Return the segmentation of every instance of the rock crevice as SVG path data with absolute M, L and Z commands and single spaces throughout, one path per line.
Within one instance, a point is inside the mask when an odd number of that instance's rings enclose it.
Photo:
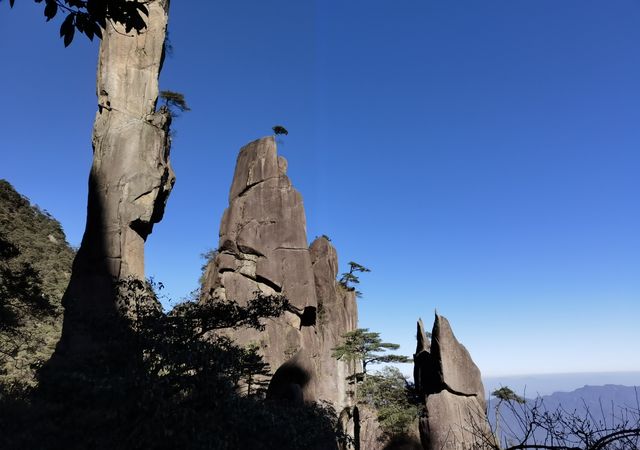
M 468 351 L 456 338 L 447 319 L 436 314 L 430 340 L 420 319 L 417 325 L 417 347 L 414 356 L 414 379 L 418 393 L 424 400 L 425 411 L 419 425 L 422 444 L 426 450 L 465 450 L 474 448 L 484 440 L 482 435 L 489 432 L 486 411 L 484 388 L 481 379 L 480 371 L 473 361 Z

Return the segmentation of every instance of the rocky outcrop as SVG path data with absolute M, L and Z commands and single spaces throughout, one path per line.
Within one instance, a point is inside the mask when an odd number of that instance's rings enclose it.
M 316 239 L 310 246 L 311 258 L 318 304 L 317 325 L 316 329 L 319 339 L 319 345 L 317 369 L 318 385 L 318 395 L 321 399 L 330 401 L 339 412 L 351 405 L 352 398 L 350 385 L 344 382 L 348 376 L 354 373 L 353 364 L 338 360 L 332 357 L 333 348 L 341 344 L 343 335 L 347 332 L 357 328 L 357 305 L 354 291 L 346 289 L 336 282 L 336 277 L 338 273 L 338 265 L 337 252 L 327 238 L 323 236 Z
M 489 436 L 484 393 L 480 372 L 466 348 L 458 342 L 446 318 L 436 314 L 431 339 L 427 337 L 421 319 L 417 327 L 417 348 L 414 357 L 414 378 L 417 390 L 425 400 L 425 414 L 420 421 L 420 434 L 423 447 L 427 450 L 462 450 L 476 448 L 483 440 L 482 435 Z
M 375 409 L 365 404 L 359 404 L 357 408 L 357 416 L 359 423 L 358 422 L 357 445 L 354 450 L 381 450 L 385 447 L 385 443 L 388 439 L 384 434 L 378 422 L 378 415 Z
M 104 38 L 100 45 L 97 76 L 98 109 L 93 128 L 93 161 L 90 174 L 86 228 L 80 248 L 74 262 L 71 280 L 63 299 L 65 318 L 62 341 L 58 347 L 60 352 L 69 351 L 74 347 L 87 347 L 86 323 L 119 313 L 112 281 L 129 277 L 144 279 L 144 244 L 154 225 L 162 219 L 166 201 L 175 180 L 169 161 L 169 133 L 170 115 L 166 110 L 156 111 L 158 92 L 158 78 L 162 63 L 168 14 L 168 0 L 151 0 L 145 4 L 149 13 L 145 18 L 147 27 L 139 34 L 127 35 L 122 27 L 111 22 L 103 32 Z
M 339 411 L 350 402 L 345 378 L 349 375 L 347 365 L 332 358 L 331 353 L 341 335 L 356 327 L 357 315 L 354 293 L 341 289 L 336 280 L 338 263 L 336 251 L 326 238 L 319 238 L 309 248 L 307 243 L 305 211 L 300 193 L 294 189 L 287 175 L 287 161 L 278 155 L 274 137 L 264 137 L 243 147 L 239 153 L 229 196 L 229 204 L 221 220 L 218 252 L 205 271 L 202 301 L 233 300 L 243 304 L 256 297 L 256 293 L 283 294 L 290 302 L 293 309 L 279 318 L 267 321 L 265 331 L 237 330 L 230 333 L 239 345 L 257 344 L 274 374 L 267 393 L 270 397 L 302 401 L 326 400 Z

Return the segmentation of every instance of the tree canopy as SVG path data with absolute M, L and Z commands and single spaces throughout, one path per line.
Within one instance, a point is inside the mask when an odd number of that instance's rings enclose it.
M 366 374 L 368 365 L 379 363 L 405 363 L 410 361 L 408 357 L 401 355 L 380 353 L 389 350 L 397 350 L 400 345 L 381 341 L 379 332 L 371 332 L 365 328 L 360 328 L 355 330 L 348 332 L 343 335 L 344 342 L 333 349 L 333 357 L 339 359 L 351 362 L 362 361 L 363 374 Z
M 175 111 L 184 112 L 192 110 L 187 104 L 183 94 L 178 92 L 168 90 L 164 90 L 159 92 L 159 98 L 164 101 L 164 105 L 169 111 L 174 118 L 179 114 Z
M 276 125 L 272 127 L 272 129 L 275 135 L 288 135 L 288 131 L 284 126 L 280 125 Z
M 410 431 L 410 428 L 419 415 L 418 399 L 415 395 L 415 390 L 413 385 L 409 383 L 399 369 L 391 366 L 387 366 L 377 373 L 371 374 L 361 385 L 358 395 L 358 402 L 367 404 L 375 408 L 378 414 L 377 419 L 384 433 L 389 437 L 405 434 Z
M 345 288 L 356 292 L 356 297 L 361 297 L 361 292 L 357 291 L 353 285 L 360 283 L 360 280 L 356 273 L 363 273 L 370 272 L 370 270 L 364 266 L 350 260 L 349 264 L 350 268 L 349 271 L 342 274 L 339 280 L 339 284 Z
M 67 15 L 60 26 L 60 35 L 63 39 L 66 48 L 73 40 L 76 30 L 91 40 L 95 37 L 102 38 L 102 30 L 106 28 L 108 22 L 121 24 L 127 33 L 134 31 L 139 33 L 146 28 L 145 18 L 148 14 L 148 10 L 145 5 L 146 1 L 138 0 L 33 0 L 37 3 L 44 3 L 44 14 L 46 21 L 50 21 L 60 13 Z M 9 0 L 10 7 L 14 6 L 16 0 Z

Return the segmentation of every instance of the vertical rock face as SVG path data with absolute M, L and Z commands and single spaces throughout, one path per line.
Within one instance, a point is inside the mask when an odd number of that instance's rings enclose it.
M 423 447 L 427 450 L 462 450 L 474 448 L 482 442 L 482 433 L 488 433 L 484 392 L 480 372 L 465 347 L 457 341 L 447 319 L 436 314 L 431 340 L 427 337 L 421 319 L 418 323 L 417 338 L 418 342 L 414 362 L 414 377 L 417 390 L 425 399 L 425 416 L 420 419 L 420 433 Z
M 318 365 L 318 394 L 321 399 L 331 401 L 338 412 L 351 405 L 351 398 L 346 378 L 354 372 L 351 364 L 336 359 L 331 356 L 334 348 L 342 343 L 342 335 L 357 328 L 357 305 L 354 291 L 343 288 L 336 280 L 338 269 L 338 262 L 336 250 L 326 237 L 319 237 L 311 244 L 310 248 L 318 305 L 317 331 L 319 339 Z
M 147 28 L 140 33 L 127 36 L 121 26 L 109 23 L 100 47 L 97 76 L 98 109 L 93 128 L 93 161 L 90 174 L 86 228 L 80 248 L 74 262 L 71 280 L 63 300 L 66 311 L 62 345 L 68 347 L 73 336 L 83 334 L 77 330 L 83 323 L 118 309 L 113 292 L 113 280 L 131 276 L 144 279 L 144 243 L 154 224 L 162 219 L 166 201 L 175 180 L 169 161 L 169 140 L 168 135 L 170 116 L 167 111 L 155 112 L 158 93 L 158 78 L 162 63 L 168 14 L 168 0 L 151 0 L 146 5 L 150 14 L 146 20 Z M 83 341 L 84 337 L 80 336 L 76 341 Z
M 331 357 L 331 350 L 343 333 L 356 327 L 357 317 L 355 299 L 352 293 L 341 290 L 336 281 L 337 253 L 326 238 L 319 238 L 309 248 L 307 242 L 305 213 L 301 196 L 292 186 L 287 174 L 287 161 L 278 155 L 273 137 L 267 137 L 255 141 L 242 148 L 238 157 L 229 197 L 229 204 L 221 221 L 218 253 L 206 269 L 203 287 L 203 301 L 227 299 L 243 304 L 256 297 L 256 292 L 285 295 L 293 306 L 293 310 L 276 319 L 268 320 L 265 331 L 245 330 L 233 331 L 233 338 L 240 345 L 257 344 L 274 374 L 267 395 L 310 401 L 321 399 L 329 401 L 337 408 L 343 408 L 348 402 L 346 383 L 347 367 Z

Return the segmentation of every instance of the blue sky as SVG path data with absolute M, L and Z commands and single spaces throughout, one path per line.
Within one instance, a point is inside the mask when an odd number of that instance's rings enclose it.
M 291 131 L 278 151 L 289 160 L 289 176 L 306 201 L 308 238 L 328 234 L 338 250 L 343 268 L 350 259 L 373 269 L 361 278 L 360 325 L 379 332 L 389 341 L 401 343 L 404 353 L 413 353 L 416 318 L 430 322 L 434 309 L 447 317 L 485 375 L 640 370 L 640 204 L 640 4 L 636 1 L 547 0 L 389 1 L 372 0 L 274 1 L 240 0 L 232 2 L 171 2 L 170 32 L 175 54 L 166 61 L 160 88 L 183 92 L 193 110 L 177 119 L 172 161 L 178 178 L 163 221 L 156 226 L 147 243 L 147 272 L 165 284 L 168 296 L 178 299 L 196 287 L 201 263 L 199 254 L 216 246 L 219 221 L 225 206 L 238 148 L 270 132 L 271 126 L 281 122 Z M 61 221 L 72 245 L 79 245 L 84 227 L 87 177 L 91 162 L 90 132 L 96 108 L 95 81 L 97 46 L 80 37 L 66 50 L 57 36 L 59 20 L 44 24 L 41 5 L 19 0 L 12 11 L 6 1 L 0 2 L 0 79 L 4 100 L 0 116 L 0 176 Z

